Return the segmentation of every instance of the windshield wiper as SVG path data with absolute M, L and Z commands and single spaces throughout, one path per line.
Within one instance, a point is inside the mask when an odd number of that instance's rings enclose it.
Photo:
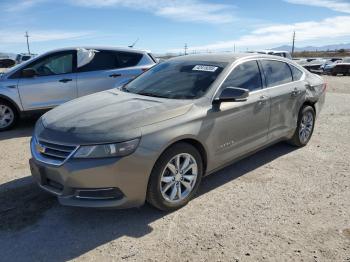
M 147 96 L 161 98 L 169 98 L 166 96 L 159 95 L 149 92 L 138 92 L 140 93 L 135 93 L 137 94 Z

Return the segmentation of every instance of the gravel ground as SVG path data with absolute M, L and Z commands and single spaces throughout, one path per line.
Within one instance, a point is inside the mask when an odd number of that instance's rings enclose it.
M 87 261 L 289 261 L 350 261 L 350 104 L 350 77 L 326 77 L 329 84 L 326 104 L 317 122 L 314 136 L 306 148 L 296 149 L 283 143 L 275 145 L 224 169 L 204 179 L 199 195 L 185 207 L 173 213 L 164 213 L 147 206 L 138 209 L 122 210 L 97 210 L 63 207 L 58 204 L 56 199 L 39 190 L 32 182 L 28 165 L 29 151 L 28 144 L 35 120 L 28 120 L 16 129 L 0 134 L 0 261 L 64 261 L 68 260 Z

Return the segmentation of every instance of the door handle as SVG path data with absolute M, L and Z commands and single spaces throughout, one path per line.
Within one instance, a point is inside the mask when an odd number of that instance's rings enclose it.
M 66 83 L 72 81 L 72 79 L 68 79 L 64 78 L 66 79 L 60 79 L 59 82 Z
M 122 74 L 118 74 L 114 73 L 114 74 L 109 75 L 109 77 L 116 78 L 116 77 L 120 77 L 121 75 Z
M 266 103 L 267 98 L 268 100 L 268 96 L 264 95 L 262 95 L 261 97 L 260 95 L 258 102 L 257 101 L 258 105 L 265 105 Z
M 300 90 L 296 89 L 295 89 L 291 92 L 291 96 L 293 97 L 297 97 L 301 92 Z

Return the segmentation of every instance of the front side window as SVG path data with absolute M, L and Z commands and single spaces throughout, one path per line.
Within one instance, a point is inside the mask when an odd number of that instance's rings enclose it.
M 38 76 L 46 76 L 63 74 L 72 73 L 73 71 L 73 54 L 69 53 L 66 53 L 62 54 L 58 54 L 50 56 L 32 64 L 28 67 L 35 69 L 37 73 Z
M 258 66 L 257 61 L 250 61 L 241 64 L 236 67 L 231 73 L 225 81 L 223 85 L 225 87 L 235 87 L 247 89 L 250 91 L 258 90 L 262 88 L 262 81 L 260 71 Z
M 199 62 L 191 61 L 170 61 L 159 64 L 147 71 L 125 86 L 122 90 L 142 95 L 176 99 L 193 99 L 198 98 L 204 95 L 212 84 L 217 78 L 227 64 L 228 63 L 197 61 Z
M 266 79 L 267 85 L 269 87 L 285 84 L 293 81 L 292 76 L 291 70 L 288 65 L 287 63 L 278 61 L 268 60 L 262 60 L 261 62 Z

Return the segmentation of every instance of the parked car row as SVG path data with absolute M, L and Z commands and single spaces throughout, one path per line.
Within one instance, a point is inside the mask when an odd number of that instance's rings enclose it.
M 56 50 L 41 55 L 7 70 L 0 74 L 0 131 L 6 130 L 12 128 L 20 117 L 40 111 L 45 111 L 73 99 L 93 93 L 109 89 L 123 85 L 150 68 L 156 64 L 156 60 L 149 52 L 140 50 L 117 48 L 110 48 L 90 47 L 88 48 L 68 48 Z M 84 64 L 77 64 L 80 60 L 89 62 Z
M 325 64 L 323 67 L 323 69 L 324 73 L 329 74 L 335 76 L 339 74 L 346 75 L 350 75 L 350 58 L 343 58 L 345 59 L 338 60 L 332 63 Z
M 8 68 L 12 67 L 17 64 L 19 64 L 32 58 L 36 56 L 35 54 L 16 54 L 18 55 L 13 54 L 3 55 L 5 54 L 1 55 L 0 56 L 0 68 Z
M 292 59 L 292 57 L 290 53 L 291 52 L 286 51 L 274 50 L 261 50 L 259 51 L 249 51 L 249 53 L 254 53 L 270 55 L 278 56 L 289 59 Z
M 333 58 L 329 59 L 319 58 L 314 58 L 300 59 L 296 60 L 296 62 L 308 70 L 312 72 L 322 73 L 329 74 L 335 76 L 339 74 L 346 75 L 350 75 L 350 58 L 346 57 L 347 58 Z
M 195 196 L 203 177 L 237 160 L 271 144 L 284 140 L 296 146 L 305 146 L 312 136 L 316 118 L 324 103 L 326 86 L 322 78 L 309 72 L 291 60 L 276 56 L 256 54 L 215 54 L 182 56 L 165 61 L 154 66 L 155 62 L 147 52 L 97 48 L 85 53 L 89 55 L 82 60 L 85 65 L 78 69 L 75 62 L 76 50 L 62 50 L 47 54 L 24 66 L 5 74 L 3 89 L 19 90 L 20 97 L 18 101 L 24 110 L 35 108 L 48 108 L 76 97 L 118 85 L 123 86 L 76 99 L 59 106 L 42 116 L 36 124 L 31 144 L 32 157 L 30 164 L 32 175 L 40 187 L 57 196 L 61 204 L 71 206 L 115 208 L 124 208 L 140 206 L 147 202 L 162 210 L 173 210 L 184 206 Z M 96 56 L 89 63 L 90 54 Z

